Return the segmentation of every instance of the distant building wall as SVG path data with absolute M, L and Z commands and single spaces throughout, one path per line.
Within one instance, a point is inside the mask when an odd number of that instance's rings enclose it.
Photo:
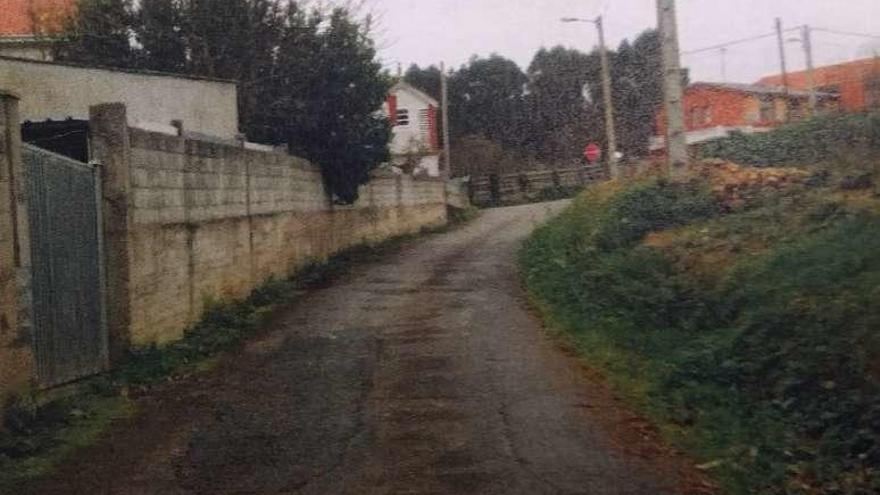
M 686 89 L 683 102 L 685 117 L 685 128 L 689 132 L 721 127 L 728 128 L 750 127 L 761 128 L 772 128 L 789 121 L 794 121 L 804 116 L 809 102 L 803 91 L 793 95 L 784 95 L 777 92 L 760 93 L 724 88 L 719 85 L 703 83 L 696 83 Z M 663 137 L 666 133 L 666 113 L 663 107 L 657 113 L 655 125 L 656 130 L 655 135 Z M 836 108 L 837 100 L 826 94 L 820 100 L 820 110 L 830 110 Z
M 238 132 L 237 92 L 235 84 L 229 82 L 83 67 L 0 57 L 0 86 L 21 95 L 20 112 L 22 120 L 40 121 L 48 119 L 61 120 L 69 117 L 87 120 L 90 106 L 109 101 L 124 102 L 128 109 L 129 121 L 134 125 L 141 123 L 170 124 L 172 120 L 181 120 L 186 130 L 234 140 Z
M 33 39 L 6 39 L 0 38 L 0 56 L 7 57 L 27 59 L 41 61 L 52 61 L 52 41 Z
M 820 91 L 835 92 L 840 93 L 840 108 L 846 111 L 861 111 L 871 108 L 880 108 L 880 58 L 875 57 L 839 64 L 816 68 L 814 72 L 814 84 Z M 808 90 L 807 72 L 803 71 L 788 73 L 788 83 L 790 88 L 801 90 Z M 772 85 L 782 85 L 783 79 L 781 75 L 775 75 L 762 78 L 757 84 Z

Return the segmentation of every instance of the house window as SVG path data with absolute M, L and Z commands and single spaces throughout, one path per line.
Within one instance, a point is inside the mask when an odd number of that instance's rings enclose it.
M 840 86 L 836 84 L 820 86 L 816 90 L 821 93 L 826 93 L 840 95 Z
M 396 124 L 399 126 L 409 126 L 409 113 L 408 109 L 397 109 L 396 114 Z
M 771 98 L 760 98 L 760 105 L 759 122 L 771 122 L 776 120 L 775 101 Z
M 865 90 L 865 103 L 868 108 L 880 108 L 880 74 L 873 74 L 866 77 L 864 84 Z

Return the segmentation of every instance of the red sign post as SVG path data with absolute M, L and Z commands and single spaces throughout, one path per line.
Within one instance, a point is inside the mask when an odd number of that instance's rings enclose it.
M 590 164 L 597 162 L 601 158 L 602 152 L 601 148 L 595 143 L 589 143 L 584 150 L 584 156 Z

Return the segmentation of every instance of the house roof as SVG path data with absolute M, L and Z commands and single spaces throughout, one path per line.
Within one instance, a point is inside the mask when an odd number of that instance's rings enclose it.
M 62 30 L 66 19 L 70 16 L 76 7 L 76 0 L 2 0 L 3 6 L 3 12 L 0 16 L 0 38 L 16 37 L 43 36 L 56 34 Z
M 695 82 L 690 85 L 690 87 L 706 88 L 739 92 L 744 93 L 760 95 L 777 95 L 781 96 L 785 95 L 805 98 L 809 97 L 809 92 L 800 90 L 790 89 L 786 90 L 784 87 L 758 84 L 732 83 L 723 83 Z M 828 98 L 833 98 L 838 96 L 837 94 L 824 92 L 817 92 L 817 97 Z
M 429 105 L 438 106 L 437 100 L 436 100 L 426 93 L 403 81 L 399 81 L 391 88 L 390 93 L 396 93 L 400 91 L 406 91 L 413 95 L 424 103 Z

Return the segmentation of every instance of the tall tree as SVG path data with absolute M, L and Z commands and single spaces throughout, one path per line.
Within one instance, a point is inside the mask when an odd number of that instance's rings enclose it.
M 631 45 L 625 40 L 619 47 L 615 55 L 612 71 L 612 77 L 614 82 L 613 97 L 616 114 L 616 127 L 618 134 L 618 144 L 622 153 L 631 156 L 643 156 L 647 151 L 648 141 L 653 132 L 656 113 L 661 104 L 663 92 L 662 65 L 659 34 L 656 30 L 642 32 Z
M 74 60 L 81 63 L 117 67 L 131 67 L 135 65 L 135 52 L 131 44 L 132 30 L 134 16 L 131 2 L 127 0 L 81 0 L 76 11 L 76 15 L 70 19 L 65 27 L 66 42 L 54 45 L 56 50 L 55 57 L 59 59 Z
M 290 149 L 321 166 L 327 186 L 337 199 L 346 203 L 356 199 L 358 186 L 368 180 L 370 169 L 387 159 L 390 134 L 387 120 L 376 115 L 385 98 L 390 82 L 381 69 L 369 31 L 369 22 L 360 23 L 345 9 L 305 11 L 298 2 L 277 0 L 140 0 L 133 9 L 125 0 L 84 0 L 85 6 L 71 24 L 69 49 L 58 58 L 119 67 L 138 67 L 229 79 L 238 81 L 240 127 L 255 141 L 289 144 Z
M 441 71 L 437 66 L 433 65 L 423 68 L 420 67 L 416 64 L 412 64 L 408 69 L 404 75 L 404 80 L 415 88 L 419 89 L 439 101 L 441 98 Z
M 141 0 L 140 8 L 134 16 L 134 28 L 137 40 L 141 47 L 138 53 L 138 65 L 153 70 L 172 72 L 187 72 L 187 45 L 186 41 L 187 29 L 185 18 L 184 6 L 181 0 Z
M 450 81 L 450 112 L 452 139 L 456 139 L 466 135 L 479 135 L 498 142 L 504 145 L 516 147 L 523 136 L 525 86 L 528 79 L 516 63 L 494 53 L 488 58 L 472 58 L 467 65 L 456 71 Z
M 596 119 L 600 107 L 601 97 L 599 81 L 599 63 L 598 54 L 585 54 L 576 50 L 558 46 L 551 49 L 542 49 L 538 51 L 528 69 L 529 81 L 529 111 L 532 124 L 532 138 L 528 144 L 538 155 L 552 161 L 577 159 L 588 141 L 601 140 L 600 119 Z

